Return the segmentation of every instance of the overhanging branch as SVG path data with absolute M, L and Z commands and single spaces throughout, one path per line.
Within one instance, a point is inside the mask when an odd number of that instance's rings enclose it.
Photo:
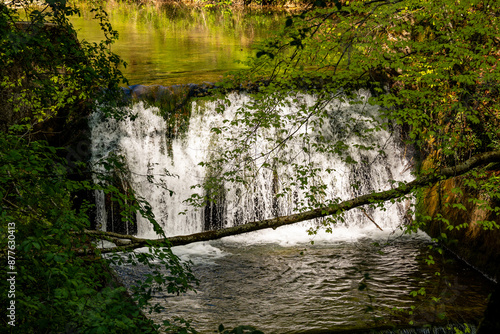
M 462 164 L 442 169 L 432 174 L 422 176 L 411 182 L 403 184 L 396 188 L 390 190 L 363 195 L 337 204 L 304 212 L 245 224 L 213 231 L 202 232 L 189 235 L 171 237 L 164 239 L 153 240 L 138 238 L 133 236 L 101 231 L 86 230 L 85 233 L 101 239 L 115 240 L 122 244 L 115 247 L 102 249 L 101 253 L 107 253 L 115 251 L 130 251 L 134 249 L 151 245 L 164 245 L 167 241 L 173 246 L 185 245 L 190 243 L 218 239 L 228 236 L 240 234 L 268 228 L 276 228 L 282 226 L 332 215 L 368 204 L 378 203 L 401 197 L 410 193 L 414 190 L 434 184 L 438 181 L 465 174 L 475 168 L 481 166 L 494 162 L 500 162 L 500 150 L 476 155 L 466 161 Z M 123 239 L 130 240 L 130 244 L 123 244 Z

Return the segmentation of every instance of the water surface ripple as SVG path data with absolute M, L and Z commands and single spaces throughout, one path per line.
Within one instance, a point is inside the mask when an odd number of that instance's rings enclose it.
M 292 333 L 319 332 L 392 326 L 407 327 L 412 320 L 415 325 L 458 323 L 476 323 L 484 310 L 490 282 L 473 270 L 456 261 L 431 252 L 428 248 L 428 242 L 417 238 L 401 237 L 387 243 L 367 238 L 352 242 L 329 242 L 283 246 L 271 243 L 261 244 L 244 244 L 227 241 L 216 241 L 195 246 L 200 252 L 185 252 L 186 248 L 177 250 L 181 257 L 193 260 L 193 270 L 201 282 L 197 292 L 179 296 L 167 295 L 157 295 L 155 300 L 167 308 L 165 312 L 153 316 L 155 320 L 160 321 L 178 316 L 193 320 L 193 326 L 202 333 L 214 332 L 221 322 L 227 328 L 243 325 L 251 325 L 267 333 Z M 416 291 L 424 287 L 427 294 L 412 297 L 409 291 Z M 432 254 L 436 262 L 432 266 L 422 260 Z M 203 247 L 218 249 L 222 252 L 203 252 Z M 126 279 L 125 268 L 120 269 Z

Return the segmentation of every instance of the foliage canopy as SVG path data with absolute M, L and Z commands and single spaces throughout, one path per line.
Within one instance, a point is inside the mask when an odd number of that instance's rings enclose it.
M 122 193 L 109 180 L 114 174 L 126 172 L 118 158 L 105 161 L 102 173 L 91 175 L 84 163 L 86 156 L 80 156 L 77 165 L 60 157 L 68 156 L 68 151 L 53 146 L 61 136 L 59 132 L 70 131 L 100 103 L 106 102 L 106 117 L 127 117 L 114 107 L 112 101 L 120 101 L 122 96 L 119 84 L 125 81 L 119 69 L 123 61 L 108 48 L 118 36 L 107 20 L 107 15 L 97 1 L 91 9 L 106 38 L 99 44 L 79 41 L 67 17 L 78 14 L 78 10 L 66 1 L 49 0 L 44 2 L 15 1 L 16 8 L 0 3 L 0 82 L 2 101 L 0 109 L 0 235 L 1 262 L 9 264 L 9 271 L 3 270 L 1 288 L 3 292 L 0 298 L 3 305 L 14 305 L 13 319 L 3 316 L 0 327 L 4 333 L 43 333 L 66 332 L 107 333 L 154 333 L 160 326 L 145 318 L 142 311 L 158 311 L 161 307 L 149 304 L 154 292 L 163 289 L 170 293 L 178 293 L 193 289 L 196 280 L 186 263 L 181 262 L 171 251 L 168 243 L 149 248 L 146 252 L 127 256 L 116 254 L 103 258 L 94 241 L 84 231 L 91 228 L 92 205 L 85 198 L 97 191 L 103 192 L 114 201 L 128 204 L 122 219 L 131 220 L 136 211 L 148 218 L 159 234 L 163 233 L 154 219 L 148 204 L 132 192 Z M 149 266 L 151 272 L 135 287 L 133 297 L 129 296 L 126 289 L 118 283 L 110 266 L 119 264 Z M 14 285 L 6 278 L 13 278 Z M 82 138 L 69 138 L 74 141 Z

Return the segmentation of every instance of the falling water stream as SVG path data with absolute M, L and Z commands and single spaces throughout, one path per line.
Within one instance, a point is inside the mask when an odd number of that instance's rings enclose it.
M 423 328 L 434 324 L 444 330 L 448 324 L 476 324 L 484 309 L 490 283 L 478 273 L 448 255 L 440 255 L 432 250 L 430 237 L 421 232 L 410 235 L 404 234 L 400 227 L 409 222 L 407 212 L 410 200 L 388 204 L 384 209 L 353 210 L 327 234 L 323 229 L 312 235 L 307 233 L 308 228 L 319 226 L 322 220 L 303 223 L 174 248 L 174 252 L 182 258 L 193 262 L 193 271 L 201 283 L 196 292 L 178 296 L 158 294 L 154 298 L 166 308 L 165 312 L 151 316 L 158 322 L 178 316 L 193 321 L 192 325 L 202 333 L 213 332 L 220 323 L 228 328 L 240 325 L 251 325 L 267 333 L 289 333 L 324 332 L 378 328 Z M 128 107 L 134 118 L 122 121 L 104 120 L 96 113 L 91 120 L 93 163 L 113 154 L 121 154 L 129 171 L 129 181 L 134 190 L 151 204 L 156 218 L 168 236 L 188 234 L 296 212 L 306 197 L 306 191 L 297 187 L 280 201 L 275 200 L 276 187 L 272 182 L 277 178 L 284 183 L 294 178 L 286 163 L 271 172 L 264 169 L 254 179 L 251 188 L 239 189 L 237 184 L 225 184 L 225 196 L 216 216 L 206 214 L 207 207 L 195 209 L 184 202 L 195 191 L 190 187 L 203 182 L 207 172 L 199 163 L 206 161 L 225 148 L 224 143 L 211 129 L 234 116 L 237 109 L 250 99 L 244 94 L 232 94 L 224 115 L 216 112 L 219 101 L 193 103 L 188 127 L 184 133 L 168 141 L 167 127 L 157 108 L 138 102 Z M 373 191 L 391 189 L 390 180 L 411 181 L 407 152 L 393 132 L 377 131 L 373 137 L 385 152 L 354 151 L 350 154 L 362 163 L 349 164 L 330 154 L 313 153 L 309 161 L 321 170 L 332 169 L 331 173 L 319 173 L 319 181 L 329 186 L 324 201 L 335 198 L 348 199 Z M 377 108 L 366 103 L 366 93 L 360 93 L 360 105 L 334 101 L 328 105 L 332 118 L 321 130 L 333 138 L 340 136 L 354 146 L 358 139 L 346 132 L 346 123 L 376 113 Z M 146 268 L 121 266 L 117 270 L 125 284 L 130 285 L 145 274 Z M 106 229 L 109 215 L 102 196 L 97 195 L 97 218 Z M 137 235 L 155 239 L 155 234 L 147 222 L 137 217 Z M 299 159 L 298 144 L 292 140 L 282 154 L 282 159 Z M 163 178 L 166 189 L 149 182 L 150 176 L 169 175 Z M 256 156 L 269 149 L 264 141 L 256 141 Z M 314 103 L 314 97 L 303 95 L 299 102 L 305 105 Z M 361 182 L 356 188 L 351 187 L 353 180 Z M 436 263 L 427 264 L 430 255 Z M 283 112 L 294 112 L 296 105 Z M 420 291 L 416 297 L 410 295 L 412 291 Z M 376 222 L 384 231 L 379 230 L 372 221 Z

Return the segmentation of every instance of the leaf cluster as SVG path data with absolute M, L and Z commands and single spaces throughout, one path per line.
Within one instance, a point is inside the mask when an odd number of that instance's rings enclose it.
M 110 51 L 110 46 L 118 37 L 117 32 L 112 29 L 107 19 L 107 15 L 98 2 L 94 2 L 91 11 L 93 17 L 99 24 L 104 34 L 104 40 L 99 43 L 91 43 L 77 39 L 77 33 L 67 18 L 72 15 L 80 15 L 79 10 L 73 5 L 66 1 L 53 0 L 39 3 L 29 0 L 14 1 L 17 8 L 0 3 L 0 84 L 3 102 L 0 108 L 0 118 L 2 122 L 2 132 L 14 125 L 16 131 L 30 131 L 44 129 L 43 124 L 58 117 L 69 120 L 86 115 L 96 100 L 107 101 L 119 100 L 119 83 L 126 82 L 119 69 L 119 65 L 125 65 L 121 59 Z
M 0 195 L 1 200 L 0 217 L 2 260 L 7 261 L 7 230 L 9 223 L 15 223 L 16 283 L 16 329 L 26 333 L 39 333 L 75 330 L 92 333 L 119 333 L 154 332 L 154 324 L 144 318 L 140 309 L 145 308 L 151 311 L 160 311 L 157 305 L 149 305 L 153 292 L 165 290 L 169 293 L 179 293 L 192 289 L 196 281 L 187 264 L 182 262 L 172 253 L 168 244 L 158 247 L 151 247 L 150 253 L 139 253 L 136 257 L 129 255 L 125 261 L 120 255 L 113 255 L 106 260 L 102 258 L 94 242 L 83 232 L 91 226 L 88 211 L 93 206 L 85 202 L 75 208 L 75 198 L 83 191 L 102 191 L 122 201 L 133 202 L 133 195 L 126 198 L 112 186 L 107 187 L 87 181 L 75 181 L 68 177 L 65 161 L 57 157 L 55 148 L 39 141 L 28 143 L 15 136 L 0 133 L 1 144 Z M 109 264 L 121 264 L 126 263 L 130 265 L 147 265 L 152 269 L 147 278 L 132 288 L 135 295 L 130 299 L 124 287 L 116 283 L 115 273 L 110 269 Z M 1 285 L 7 291 L 7 282 L 4 278 Z M 135 200 L 138 206 L 144 204 L 139 200 Z M 138 306 L 132 304 L 132 299 L 136 300 Z
M 152 266 L 152 272 L 143 282 L 136 282 L 133 299 L 117 279 L 110 265 L 123 263 L 122 257 L 115 254 L 107 258 L 102 257 L 96 242 L 84 232 L 92 227 L 93 204 L 88 201 L 96 192 L 102 192 L 112 201 L 127 209 L 120 213 L 122 222 L 134 223 L 136 214 L 142 214 L 152 223 L 160 236 L 165 234 L 156 222 L 150 206 L 125 184 L 117 184 L 116 179 L 128 172 L 119 157 L 112 157 L 102 162 L 101 173 L 92 173 L 81 160 L 70 167 L 67 160 L 61 158 L 65 152 L 40 139 L 40 133 L 55 132 L 87 115 L 99 105 L 105 116 L 118 118 L 126 116 L 112 101 L 123 101 L 119 85 L 124 79 L 118 68 L 124 62 L 110 51 L 110 44 L 119 36 L 111 27 L 99 2 L 95 2 L 91 12 L 101 27 L 105 38 L 101 43 L 90 43 L 78 40 L 74 29 L 68 20 L 68 16 L 80 14 L 77 8 L 65 1 L 53 0 L 37 3 L 28 1 L 16 1 L 17 9 L 0 3 L 0 92 L 3 101 L 0 111 L 0 257 L 5 264 L 9 255 L 15 254 L 12 271 L 17 272 L 15 298 L 16 312 L 15 326 L 8 325 L 5 317 L 0 325 L 2 332 L 25 333 L 81 332 L 86 333 L 154 333 L 160 327 L 144 316 L 143 311 L 159 311 L 158 305 L 149 305 L 154 292 L 162 289 L 170 293 L 181 293 L 193 288 L 196 281 L 187 264 L 182 262 L 171 252 L 169 244 L 151 248 L 149 253 L 127 258 L 127 264 Z M 9 288 L 5 269 L 2 274 L 1 290 L 7 292 Z M 2 306 L 9 303 L 6 293 L 1 295 Z M 8 244 L 10 234 L 15 236 L 15 242 Z

